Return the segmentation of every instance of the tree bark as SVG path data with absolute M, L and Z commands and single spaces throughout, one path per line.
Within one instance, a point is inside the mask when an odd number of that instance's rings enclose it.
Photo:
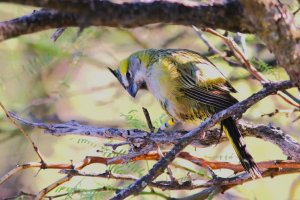
M 279 65 L 284 67 L 291 79 L 297 86 L 300 91 L 300 32 L 297 28 L 295 22 L 294 17 L 279 1 L 275 0 L 254 0 L 250 1 L 246 0 L 241 0 L 241 4 L 243 5 L 244 9 L 244 16 L 248 18 L 250 22 L 248 29 L 257 34 L 266 44 L 270 51 L 274 53 Z

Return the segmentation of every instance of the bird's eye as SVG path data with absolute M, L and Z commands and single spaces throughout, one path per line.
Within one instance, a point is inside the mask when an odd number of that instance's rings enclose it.
M 127 79 L 129 80 L 131 78 L 131 74 L 132 73 L 128 72 L 126 74 Z

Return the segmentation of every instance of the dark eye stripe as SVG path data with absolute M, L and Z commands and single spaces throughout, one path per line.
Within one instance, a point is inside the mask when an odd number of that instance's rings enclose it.
M 131 73 L 129 72 L 126 73 L 126 77 L 129 81 L 131 77 Z

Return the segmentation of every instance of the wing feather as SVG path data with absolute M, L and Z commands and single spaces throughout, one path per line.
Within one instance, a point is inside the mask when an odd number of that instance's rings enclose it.
M 177 68 L 181 75 L 178 79 L 181 84 L 181 92 L 185 95 L 192 99 L 197 101 L 200 103 L 215 107 L 218 110 L 222 110 L 229 107 L 237 102 L 238 102 L 235 98 L 230 95 L 230 92 L 237 92 L 218 70 L 217 71 L 215 66 L 205 60 L 202 63 L 199 62 L 199 65 L 194 63 L 191 65 L 187 65 L 183 68 Z M 211 78 L 209 81 L 216 82 L 206 86 L 206 81 L 209 82 L 206 78 L 206 74 L 201 75 L 203 67 L 209 68 L 212 67 L 212 72 L 216 74 L 211 75 L 217 78 Z M 217 80 L 220 80 L 221 82 L 217 84 Z M 201 65 L 202 69 L 198 67 Z
M 199 102 L 200 103 L 215 107 L 218 110 L 222 110 L 227 108 L 236 103 L 237 103 L 237 100 L 230 95 L 228 93 L 227 95 L 223 94 L 214 94 L 213 91 L 205 90 L 200 88 L 196 86 L 197 87 L 187 88 L 183 88 L 182 91 L 186 96 Z

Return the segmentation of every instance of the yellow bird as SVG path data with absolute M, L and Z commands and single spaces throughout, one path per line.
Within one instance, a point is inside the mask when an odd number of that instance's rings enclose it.
M 170 126 L 173 126 L 179 123 L 188 123 L 206 119 L 208 117 L 220 111 L 225 109 L 238 102 L 229 92 L 237 92 L 230 84 L 219 70 L 208 60 L 196 52 L 185 49 L 146 49 L 133 54 L 121 62 L 117 70 L 110 70 L 132 97 L 135 97 L 139 89 L 145 89 L 151 92 L 160 103 L 162 107 L 171 118 L 159 129 L 165 129 Z M 261 173 L 249 152 L 247 151 L 246 146 L 233 118 L 230 117 L 220 122 L 241 163 L 245 169 L 254 178 L 261 177 Z

